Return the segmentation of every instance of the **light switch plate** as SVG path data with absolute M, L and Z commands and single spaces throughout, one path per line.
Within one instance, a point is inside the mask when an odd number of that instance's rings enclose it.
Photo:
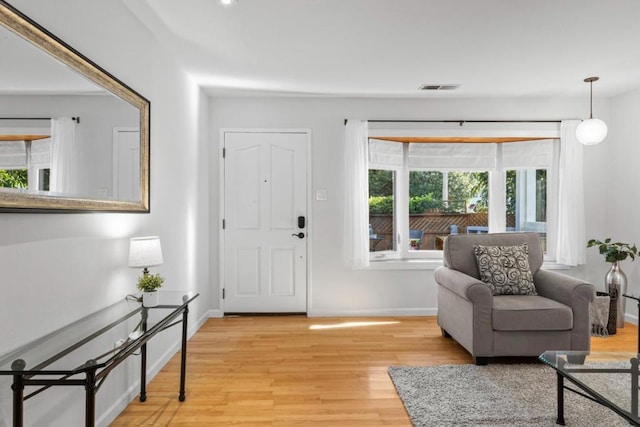
M 318 189 L 316 193 L 316 199 L 319 201 L 326 201 L 328 198 L 328 193 L 326 189 Z

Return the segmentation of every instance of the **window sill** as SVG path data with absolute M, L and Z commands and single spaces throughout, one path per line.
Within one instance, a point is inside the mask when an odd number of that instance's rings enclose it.
M 363 268 L 367 270 L 434 270 L 443 265 L 443 258 L 432 258 L 430 259 L 409 259 L 381 260 L 371 261 L 368 267 Z M 571 267 L 567 265 L 558 263 L 554 261 L 544 261 L 541 269 L 550 270 L 569 270 Z
M 440 258 L 432 258 L 430 259 L 409 259 L 381 260 L 371 261 L 369 265 L 366 269 L 373 270 L 433 270 L 443 265 L 443 260 Z
M 571 267 L 569 265 L 558 263 L 554 261 L 544 261 L 542 267 L 542 269 L 549 270 L 569 270 Z

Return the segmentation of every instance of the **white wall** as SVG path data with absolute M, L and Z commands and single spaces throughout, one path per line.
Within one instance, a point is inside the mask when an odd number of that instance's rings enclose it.
M 618 241 L 640 244 L 640 134 L 637 129 L 640 118 L 640 89 L 615 98 L 612 103 L 610 125 L 610 138 L 614 141 L 605 148 L 610 151 L 611 161 L 607 164 L 600 164 L 591 172 L 602 177 L 607 189 L 605 202 L 599 206 L 603 211 L 602 232 L 593 238 L 603 238 L 610 237 Z M 629 292 L 638 296 L 640 295 L 640 261 L 623 261 L 622 268 L 629 280 Z M 589 263 L 593 260 L 594 269 L 597 269 L 599 278 L 604 276 L 609 266 L 594 247 Z M 638 307 L 635 301 L 629 300 L 626 305 L 626 313 L 638 316 Z
M 127 267 L 128 237 L 155 234 L 161 236 L 165 263 L 152 269 L 166 277 L 165 289 L 198 291 L 201 295 L 192 307 L 190 318 L 192 332 L 209 315 L 211 296 L 209 281 L 209 183 L 207 163 L 209 142 L 208 101 L 173 60 L 120 2 L 61 0 L 54 2 L 43 0 L 13 0 L 12 4 L 147 98 L 151 100 L 151 214 L 0 214 L 0 285 L 2 292 L 0 302 L 0 354 L 67 324 L 116 301 L 135 290 L 136 279 L 140 272 Z M 44 392 L 26 403 L 26 426 L 66 426 L 83 424 L 83 391 L 75 388 L 60 388 Z M 98 418 L 104 426 L 128 403 L 135 393 L 130 387 L 137 378 L 139 360 L 135 358 L 114 371 L 98 394 Z M 179 332 L 178 328 L 160 335 L 151 342 L 149 364 L 154 371 L 177 348 Z M 0 380 L 0 426 L 11 425 L 11 395 L 7 377 Z
M 309 315 L 410 314 L 434 314 L 436 310 L 436 287 L 432 270 L 352 270 L 344 265 L 342 259 L 343 172 L 342 155 L 345 118 L 387 119 L 494 119 L 531 120 L 579 118 L 587 114 L 588 102 L 583 99 L 564 100 L 554 99 L 409 100 L 377 99 L 338 99 L 246 98 L 214 98 L 211 102 L 213 148 L 211 197 L 212 201 L 211 229 L 214 240 L 218 240 L 220 219 L 218 213 L 218 163 L 219 128 L 310 128 L 312 132 L 312 198 L 318 188 L 328 190 L 328 201 L 312 201 L 312 222 L 309 236 L 312 247 L 310 297 Z M 606 143 L 585 149 L 586 179 L 587 229 L 596 237 L 607 231 L 603 223 L 608 210 L 602 202 L 609 190 L 601 165 L 606 163 L 610 153 L 608 147 L 615 142 L 609 137 Z M 598 282 L 602 281 L 599 268 L 590 269 L 584 266 L 564 272 Z M 599 116 L 608 122 L 609 101 L 597 100 Z M 218 272 L 218 254 L 212 253 L 211 266 Z

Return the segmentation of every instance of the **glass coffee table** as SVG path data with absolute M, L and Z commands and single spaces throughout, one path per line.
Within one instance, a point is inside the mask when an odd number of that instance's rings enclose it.
M 626 420 L 632 425 L 640 426 L 640 418 L 638 414 L 638 382 L 640 372 L 639 365 L 638 353 L 606 352 L 548 351 L 538 357 L 541 361 L 555 369 L 557 376 L 557 424 L 565 425 L 564 412 L 564 391 L 569 390 L 606 407 L 610 409 Z

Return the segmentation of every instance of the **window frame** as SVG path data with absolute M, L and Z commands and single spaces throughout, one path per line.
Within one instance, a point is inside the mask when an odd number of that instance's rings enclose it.
M 547 170 L 547 231 L 547 250 L 544 255 L 544 261 L 549 262 L 554 262 L 556 258 L 555 253 L 555 247 L 557 224 L 557 204 L 558 180 L 559 138 L 550 136 L 548 139 L 558 140 L 553 147 L 553 161 L 550 167 L 537 167 L 519 168 L 504 166 L 502 162 L 502 148 L 496 149 L 496 168 L 492 170 L 463 168 L 455 168 L 439 169 L 438 172 L 485 172 L 489 174 L 489 233 L 507 232 L 506 223 L 506 170 L 532 170 L 543 169 Z M 403 162 L 401 166 L 393 166 L 374 164 L 368 164 L 367 169 L 392 170 L 397 174 L 394 183 L 394 238 L 396 242 L 396 250 L 369 252 L 369 259 L 371 263 L 379 263 L 383 261 L 390 261 L 441 260 L 443 255 L 441 250 L 409 250 L 409 175 L 411 171 L 433 171 L 433 169 L 416 167 L 410 167 L 408 158 L 409 142 L 399 142 L 403 148 Z M 491 191 L 491 187 L 496 188 L 493 182 L 497 177 L 502 181 L 498 185 L 501 191 Z M 376 137 L 370 135 L 371 140 Z
M 399 207 L 400 199 L 399 195 L 402 190 L 399 186 L 402 187 L 400 183 L 402 180 L 399 176 L 401 168 L 387 165 L 368 164 L 367 173 L 371 170 L 378 170 L 391 171 L 395 173 L 395 176 L 393 182 L 393 239 L 397 240 L 397 231 L 399 227 L 397 223 L 397 216 L 396 214 Z M 401 260 L 401 255 L 397 249 L 399 247 L 396 240 L 396 249 L 377 251 L 369 251 L 369 261 L 396 260 Z

